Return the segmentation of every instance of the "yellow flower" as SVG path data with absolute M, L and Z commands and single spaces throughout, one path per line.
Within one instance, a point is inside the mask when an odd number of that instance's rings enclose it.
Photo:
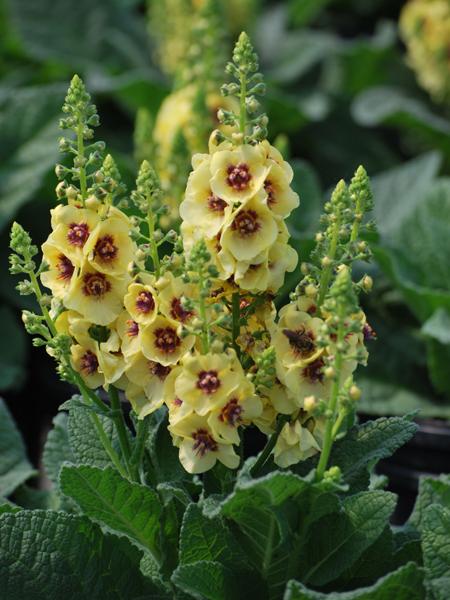
M 207 159 L 202 161 L 198 167 L 190 174 L 187 185 L 186 194 L 184 199 L 180 206 L 180 215 L 184 222 L 188 223 L 201 230 L 203 236 L 207 238 L 212 238 L 216 236 L 231 213 L 231 204 L 226 200 L 212 193 L 210 180 L 211 176 L 210 169 L 210 161 Z
M 198 414 L 205 415 L 210 411 L 220 406 L 238 386 L 245 382 L 245 376 L 232 351 L 228 353 L 185 356 L 183 360 L 181 371 L 175 382 L 175 390 L 176 396 L 193 407 Z
M 253 419 L 253 423 L 260 431 L 266 435 L 270 435 L 275 432 L 275 428 L 277 413 L 273 406 L 271 402 L 267 397 L 261 396 L 260 400 L 262 404 L 262 411 L 261 415 Z
M 164 396 L 163 392 L 166 379 L 170 373 L 171 368 L 160 364 L 146 358 L 141 352 L 132 357 L 126 368 L 126 375 L 130 382 L 143 390 L 146 401 L 140 401 L 138 411 L 134 405 L 133 406 L 140 419 L 160 408 L 164 401 Z
M 248 425 L 255 419 L 261 415 L 263 406 L 261 400 L 256 396 L 254 387 L 250 381 L 244 379 L 228 396 L 219 406 L 212 410 L 208 419 L 208 423 L 216 437 L 227 442 L 238 445 L 240 441 L 238 430 L 239 425 Z
M 269 388 L 262 388 L 261 392 L 270 402 L 277 413 L 284 414 L 291 414 L 300 408 L 302 403 L 298 401 L 298 398 L 294 395 L 277 379 L 276 379 L 273 385 Z
M 285 424 L 277 440 L 274 450 L 274 460 L 277 465 L 282 468 L 286 468 L 310 457 L 320 451 L 320 447 L 311 432 L 297 420 L 293 422 Z
M 67 308 L 77 311 L 87 319 L 98 325 L 107 325 L 114 321 L 123 309 L 123 298 L 128 285 L 129 278 L 116 278 L 94 270 L 91 266 L 85 265 L 82 269 L 80 274 L 64 301 Z
M 91 347 L 86 347 L 76 344 L 71 347 L 72 360 L 71 360 L 73 369 L 79 373 L 88 387 L 92 389 L 95 389 L 103 385 L 105 380 L 103 375 L 99 369 L 99 363 L 97 354 L 93 343 Z
M 41 280 L 43 285 L 51 290 L 54 297 L 63 300 L 72 288 L 76 280 L 78 270 L 74 265 L 67 255 L 64 254 L 59 247 L 48 241 L 42 245 L 43 258 L 48 265 L 48 269 L 41 274 Z
M 271 166 L 264 182 L 264 189 L 267 195 L 266 201 L 269 208 L 276 214 L 284 218 L 288 216 L 292 211 L 299 206 L 299 197 L 290 187 L 290 180 L 286 175 L 285 170 L 278 164 L 273 162 Z
M 100 272 L 117 277 L 121 276 L 126 273 L 128 265 L 133 259 L 135 247 L 129 235 L 130 227 L 130 223 L 123 218 L 113 216 L 101 221 L 100 221 L 91 234 L 84 247 L 84 253 L 93 267 Z
M 212 468 L 218 460 L 230 469 L 234 469 L 238 467 L 239 463 L 239 458 L 233 449 L 233 445 L 224 443 L 214 435 L 214 433 L 208 423 L 207 417 L 193 413 L 169 426 L 169 431 L 176 436 L 182 439 L 178 440 L 179 448 L 179 458 L 181 463 L 187 472 L 194 474 L 202 473 Z
M 211 158 L 211 188 L 215 196 L 231 203 L 239 202 L 244 203 L 251 198 L 258 192 L 264 189 L 264 183 L 269 169 L 265 163 L 263 153 L 259 147 L 246 144 L 231 150 L 216 151 Z
M 160 312 L 168 318 L 183 324 L 187 324 L 195 315 L 194 310 L 188 310 L 183 307 L 183 298 L 195 298 L 197 291 L 195 284 L 184 283 L 180 277 L 174 277 L 172 273 L 167 272 L 164 277 L 164 285 L 160 288 L 159 293 Z
M 152 286 L 141 283 L 134 282 L 129 285 L 127 293 L 124 298 L 124 304 L 131 318 L 136 322 L 142 324 L 149 324 L 156 318 L 158 311 L 158 303 L 157 294 Z
M 191 349 L 195 341 L 195 336 L 191 335 L 184 337 L 181 336 L 181 327 L 179 323 L 163 316 L 157 316 L 151 324 L 145 326 L 142 331 L 142 351 L 148 360 L 152 360 L 165 366 L 173 365 L 177 363 L 183 355 Z
M 251 199 L 240 207 L 232 216 L 228 224 L 224 227 L 220 240 L 221 247 L 230 252 L 237 261 L 257 261 L 257 257 L 274 243 L 277 237 L 278 230 L 276 221 L 272 213 L 261 201 L 259 196 Z
M 119 335 L 121 339 L 121 350 L 126 359 L 128 359 L 141 350 L 141 330 L 143 326 L 133 320 L 127 311 L 122 311 L 115 324 Z
M 62 253 L 69 258 L 73 265 L 80 267 L 83 265 L 85 259 L 84 254 L 84 248 L 92 232 L 99 221 L 99 216 L 95 211 L 88 209 L 78 208 L 72 205 L 59 205 L 51 211 L 51 223 L 54 230 L 49 237 L 48 241 L 52 244 L 59 248 Z
M 331 390 L 332 380 L 325 378 L 323 371 L 325 365 L 322 355 L 315 359 L 315 360 L 299 364 L 286 368 L 278 360 L 276 365 L 278 379 L 288 388 L 289 392 L 295 399 L 298 405 L 302 406 L 305 397 L 313 395 L 318 398 L 327 400 Z
M 322 318 L 311 317 L 308 313 L 299 311 L 294 304 L 287 304 L 280 312 L 280 318 L 278 323 L 272 330 L 272 343 L 276 351 L 277 356 L 277 360 L 282 366 L 286 368 L 298 365 L 305 365 L 318 360 L 324 349 L 317 345 L 317 341 L 318 335 L 323 324 Z

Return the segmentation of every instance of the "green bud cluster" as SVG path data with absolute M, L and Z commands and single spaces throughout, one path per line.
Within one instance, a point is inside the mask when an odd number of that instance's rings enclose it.
M 368 176 L 364 168 L 359 166 L 348 187 L 344 180 L 339 181 L 332 194 L 330 201 L 325 204 L 324 213 L 321 218 L 322 229 L 316 236 L 316 245 L 311 257 L 311 262 L 302 264 L 302 271 L 305 276 L 300 283 L 296 292 L 303 295 L 308 287 L 315 286 L 318 290 L 319 296 L 318 303 L 321 305 L 335 276 L 340 265 L 346 265 L 351 266 L 356 260 L 369 261 L 371 257 L 370 245 L 363 239 L 368 232 L 373 231 L 374 227 L 372 222 L 364 223 L 364 217 L 373 207 L 372 193 Z M 360 289 L 369 290 L 361 281 Z
M 105 150 L 105 143 L 101 141 L 93 142 L 94 130 L 99 124 L 99 119 L 95 105 L 91 103 L 91 98 L 85 87 L 83 82 L 77 74 L 73 76 L 62 109 L 66 116 L 60 120 L 60 129 L 73 131 L 74 136 L 62 136 L 59 141 L 59 148 L 62 153 L 72 155 L 73 159 L 72 166 L 61 164 L 56 165 L 55 172 L 57 177 L 60 181 L 56 189 L 58 199 L 66 198 L 71 201 L 78 200 L 81 204 L 85 205 L 87 199 L 90 194 L 96 194 L 105 188 L 98 186 L 99 169 L 102 170 L 103 155 Z M 99 198 L 103 197 L 101 192 Z
M 227 139 L 240 143 L 256 143 L 267 138 L 268 117 L 265 113 L 258 114 L 261 107 L 257 97 L 265 94 L 266 89 L 262 74 L 258 72 L 258 58 L 247 34 L 242 31 L 235 46 L 232 57 L 232 61 L 227 64 L 226 71 L 235 81 L 225 84 L 221 88 L 222 96 L 235 96 L 240 102 L 240 111 L 237 115 L 233 111 L 219 110 L 218 115 L 219 121 L 224 124 L 236 128 L 236 133 L 230 139 L 221 132 L 216 133 L 217 142 Z
M 256 373 L 252 381 L 256 389 L 265 388 L 271 388 L 274 384 L 276 377 L 276 369 L 275 365 L 276 357 L 276 352 L 274 346 L 269 346 L 258 356 L 256 358 L 255 362 L 257 369 Z

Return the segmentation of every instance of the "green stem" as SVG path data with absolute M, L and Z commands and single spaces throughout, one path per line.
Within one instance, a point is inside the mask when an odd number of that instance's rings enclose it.
M 138 421 L 134 448 L 132 453 L 130 462 L 132 470 L 136 472 L 135 474 L 139 477 L 141 463 L 143 458 L 145 447 L 145 442 L 147 437 L 150 421 L 149 417 L 145 417 L 144 419 Z
M 328 409 L 329 413 L 327 420 L 322 451 L 320 457 L 316 472 L 317 479 L 320 481 L 323 477 L 328 464 L 329 457 L 334 439 L 333 433 L 336 420 L 336 415 L 341 378 L 341 372 L 343 360 L 342 352 L 337 349 L 334 367 L 335 371 L 335 378 L 333 384 Z M 343 316 L 339 315 L 339 323 L 337 337 L 336 348 L 340 347 L 344 340 L 344 333 Z
M 80 164 L 84 162 L 84 140 L 83 136 L 84 126 L 80 120 L 77 127 L 77 148 L 78 158 L 80 162 L 79 167 L 79 176 L 81 196 L 84 207 L 87 196 L 87 189 L 86 172 L 84 164 Z
M 150 246 L 151 256 L 156 277 L 159 278 L 161 270 L 159 257 L 158 248 L 154 235 L 155 229 L 155 221 L 153 213 L 151 208 L 149 208 L 147 215 L 147 221 L 149 233 L 150 242 Z M 150 200 L 151 199 L 147 198 L 148 205 L 150 206 Z
M 121 463 L 120 459 L 112 446 L 110 441 L 104 430 L 100 420 L 96 413 L 90 412 L 90 417 L 92 421 L 105 450 L 110 458 L 112 462 L 122 477 L 128 478 L 128 474 Z
M 340 225 L 340 213 L 338 213 L 334 225 L 328 255 L 330 262 L 323 270 L 321 276 L 319 284 L 319 289 L 318 306 L 320 307 L 322 304 L 328 291 L 330 280 L 332 275 L 338 242 Z
M 254 477 L 262 468 L 265 464 L 274 447 L 281 432 L 286 422 L 290 419 L 290 415 L 281 415 L 278 420 L 276 430 L 271 436 L 267 442 L 264 448 L 259 457 L 253 466 L 250 470 L 250 474 Z
M 245 136 L 246 130 L 246 119 L 247 115 L 246 106 L 247 85 L 246 74 L 241 72 L 240 81 L 240 110 L 239 127 L 240 133 Z
M 131 476 L 130 464 L 131 452 L 128 435 L 127 428 L 121 406 L 118 390 L 111 384 L 108 391 L 112 408 L 114 413 L 113 420 L 118 434 L 120 449 L 121 447 L 122 456 L 128 472 Z
M 232 293 L 232 343 L 238 357 L 240 358 L 241 351 L 236 339 L 240 336 L 240 296 L 238 292 Z

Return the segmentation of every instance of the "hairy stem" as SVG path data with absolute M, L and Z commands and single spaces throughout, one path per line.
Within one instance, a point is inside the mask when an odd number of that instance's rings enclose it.
M 247 81 L 246 74 L 241 71 L 240 76 L 240 104 L 239 127 L 240 133 L 245 136 L 246 130 L 246 122 L 247 114 L 246 105 L 247 85 Z
M 265 464 L 269 457 L 286 422 L 290 419 L 290 415 L 281 415 L 278 420 L 277 425 L 275 432 L 271 435 L 259 457 L 253 466 L 250 470 L 251 476 L 256 476 Z
M 158 249 L 154 234 L 155 232 L 155 220 L 154 215 L 151 208 L 149 208 L 147 215 L 147 221 L 149 233 L 150 245 L 151 256 L 156 277 L 159 278 L 161 270 Z M 150 202 L 148 198 L 147 199 L 148 203 L 150 207 Z
M 240 296 L 238 292 L 234 292 L 232 296 L 232 343 L 238 357 L 240 360 L 241 351 L 239 346 L 237 342 L 240 332 Z
M 118 435 L 122 456 L 128 472 L 131 476 L 130 460 L 131 456 L 131 451 L 129 441 L 127 428 L 124 417 L 117 388 L 110 384 L 108 391 L 113 412 L 113 419 Z
M 329 457 L 336 432 L 335 428 L 337 407 L 341 381 L 341 374 L 343 359 L 342 351 L 338 350 L 344 340 L 344 333 L 343 316 L 339 314 L 339 324 L 337 334 L 336 351 L 336 355 L 334 367 L 335 371 L 335 377 L 332 388 L 328 409 L 328 414 L 324 437 L 323 446 L 316 472 L 317 479 L 321 481 L 327 468 Z
M 332 237 L 328 254 L 329 264 L 325 266 L 322 272 L 319 284 L 319 289 L 318 306 L 320 307 L 322 304 L 328 291 L 328 289 L 333 270 L 338 242 L 340 225 L 340 215 L 338 212 L 333 228 Z

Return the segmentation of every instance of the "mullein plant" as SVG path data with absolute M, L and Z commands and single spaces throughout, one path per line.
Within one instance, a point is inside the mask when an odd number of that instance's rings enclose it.
M 415 72 L 420 85 L 431 94 L 434 99 L 439 102 L 450 102 L 450 67 L 449 50 L 450 28 L 450 6 L 447 0 L 409 0 L 402 9 L 399 25 L 401 36 L 407 48 L 408 62 Z
M 61 406 L 44 448 L 43 465 L 54 486 L 51 491 L 33 490 L 23 482 L 34 473 L 7 411 L 0 400 L 2 462 L 0 467 L 0 577 L 5 599 L 34 598 L 135 598 L 241 600 L 255 594 L 263 600 L 319 600 L 332 591 L 345 591 L 341 598 L 420 600 L 426 591 L 446 589 L 445 538 L 450 519 L 444 504 L 450 488 L 448 480 L 424 481 L 417 508 L 406 528 L 399 530 L 388 525 L 396 499 L 371 472 L 375 463 L 391 454 L 415 433 L 411 416 L 386 418 L 360 425 L 355 422 L 355 406 L 361 392 L 352 379 L 356 368 L 367 361 L 366 341 L 374 336 L 357 298 L 371 289 L 371 278 L 352 280 L 352 263 L 371 258 L 365 235 L 372 226 L 366 217 L 372 202 L 368 176 L 360 166 L 348 186 L 341 180 L 326 205 L 313 254 L 299 266 L 299 282 L 286 305 L 276 311 L 274 300 L 287 272 L 296 270 L 297 256 L 290 246 L 286 219 L 300 202 L 291 188 L 292 168 L 267 140 L 267 117 L 260 113 L 257 96 L 265 91 L 256 56 L 247 36 L 242 33 L 226 70 L 233 80 L 221 90 L 239 109 L 218 112 L 223 127 L 212 132 L 207 153 L 194 155 L 182 206 L 181 234 L 160 229 L 161 218 L 165 216 L 164 193 L 155 169 L 144 159 L 133 191 L 127 195 L 114 160 L 93 137 L 99 117 L 80 78 L 73 77 L 63 108 L 61 150 L 67 157 L 57 168 L 56 206 L 51 212 L 51 233 L 42 247 L 42 263 L 28 233 L 15 222 L 11 234 L 11 272 L 22 276 L 18 292 L 36 297 L 38 310 L 22 312 L 25 328 L 56 361 L 59 375 L 80 391 Z M 263 437 L 260 453 L 253 452 Z
M 286 219 L 300 202 L 291 186 L 292 168 L 267 140 L 267 116 L 259 113 L 258 96 L 265 91 L 256 56 L 246 34 L 241 35 L 226 70 L 234 80 L 222 87 L 223 96 L 234 98 L 239 112 L 219 110 L 219 121 L 226 127 L 212 132 L 207 154 L 195 154 L 181 207 L 181 238 L 172 230 L 165 234 L 158 228 L 158 220 L 165 212 L 158 175 L 146 160 L 142 163 L 134 190 L 128 199 L 112 156 L 105 155 L 104 144 L 91 139 L 99 119 L 81 80 L 75 75 L 67 94 L 60 126 L 76 135 L 60 139 L 61 150 L 73 158 L 73 166 L 58 165 L 57 205 L 51 212 L 51 233 L 42 247 L 43 261 L 37 271 L 34 259 L 37 251 L 20 225 L 14 224 L 11 236 L 11 271 L 28 275 L 19 285 L 20 292 L 36 294 L 42 313 L 24 312 L 24 323 L 37 345 L 44 345 L 57 360 L 60 376 L 78 386 L 86 405 L 113 416 L 121 444 L 120 456 L 107 444 L 105 448 L 122 472 L 133 479 L 140 470 L 141 455 L 133 453 L 119 397 L 129 400 L 138 423 L 137 432 L 145 436 L 148 415 L 166 406 L 169 430 L 183 466 L 189 474 L 208 472 L 218 461 L 235 470 L 241 461 L 246 428 L 254 426 L 270 438 L 253 471 L 257 473 L 272 452 L 276 464 L 284 468 L 322 452 L 316 477 L 324 478 L 332 443 L 349 426 L 359 392 L 351 377 L 357 366 L 366 362 L 365 331 L 368 327 L 358 303 L 358 294 L 371 288 L 368 276 L 355 285 L 351 276 L 352 261 L 369 258 L 368 245 L 360 239 L 364 215 L 371 206 L 369 181 L 361 166 L 348 186 L 341 180 L 327 205 L 312 262 L 301 264 L 303 276 L 289 304 L 276 311 L 273 301 L 286 273 L 296 269 L 298 256 L 290 244 Z M 161 256 L 161 246 L 166 242 L 174 245 L 172 254 Z M 102 388 L 110 395 L 110 408 L 96 392 Z M 129 218 L 122 207 L 133 205 L 135 215 Z M 101 440 L 106 437 L 93 411 Z M 38 279 L 50 293 L 44 294 Z

